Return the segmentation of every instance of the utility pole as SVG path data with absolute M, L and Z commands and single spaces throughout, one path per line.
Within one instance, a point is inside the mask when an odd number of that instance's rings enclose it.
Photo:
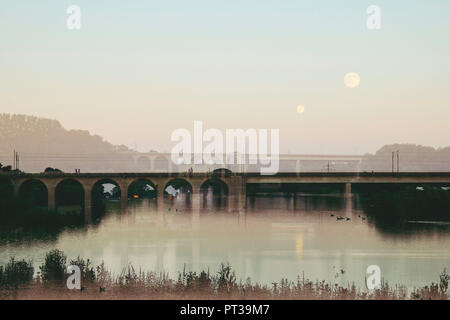
M 19 168 L 19 158 L 18 151 L 17 153 L 14 149 L 13 151 L 13 162 L 12 164 L 13 170 L 18 170 Z
M 397 173 L 399 173 L 399 150 L 397 150 Z
M 392 173 L 394 173 L 394 156 L 395 152 L 392 152 Z
M 326 163 L 321 170 L 323 170 L 327 172 L 328 173 L 329 173 L 334 170 L 334 166 L 333 168 L 331 164 L 330 166 L 330 161 L 327 161 L 327 165 Z

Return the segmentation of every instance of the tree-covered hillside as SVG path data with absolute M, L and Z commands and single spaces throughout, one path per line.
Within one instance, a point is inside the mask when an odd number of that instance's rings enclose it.
M 361 166 L 361 171 L 391 172 L 392 168 L 392 155 L 394 152 L 394 171 L 397 171 L 397 152 L 398 150 L 399 162 L 398 160 L 400 172 L 441 172 L 450 171 L 450 147 L 436 149 L 432 147 L 410 144 L 393 144 L 391 145 L 386 145 L 381 148 L 374 154 L 368 154 L 364 155 Z
M 18 151 L 20 169 L 29 172 L 41 172 L 48 167 L 53 167 L 68 172 L 72 172 L 76 169 L 95 172 L 122 171 L 128 169 L 133 169 L 134 161 L 130 154 L 134 152 L 123 145 L 116 146 L 104 140 L 99 135 L 92 135 L 86 130 L 67 130 L 56 120 L 23 115 L 0 114 L 0 162 L 4 165 L 13 165 L 13 150 Z
M 82 130 L 67 130 L 56 120 L 23 115 L 0 114 L 0 153 L 8 153 L 15 149 L 27 153 L 46 153 L 51 154 L 92 153 L 97 154 L 121 151 L 128 151 L 128 148 L 124 146 L 115 146 L 104 140 L 99 135 L 91 135 L 88 131 Z

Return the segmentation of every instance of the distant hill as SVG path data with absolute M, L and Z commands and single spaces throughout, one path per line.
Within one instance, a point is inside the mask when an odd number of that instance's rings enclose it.
M 91 135 L 88 131 L 82 130 L 67 130 L 56 120 L 24 115 L 20 115 L 0 114 L 0 153 L 7 153 L 14 149 L 29 153 L 47 153 L 51 154 L 60 153 L 91 153 L 93 154 L 130 151 L 126 146 L 116 146 L 104 140 L 99 135 Z
M 97 135 L 92 135 L 86 130 L 67 130 L 56 120 L 23 115 L 0 114 L 0 163 L 6 166 L 12 164 L 13 150 L 19 151 L 20 169 L 27 172 L 42 172 L 48 167 L 57 168 L 66 172 L 72 172 L 76 169 L 80 169 L 84 172 L 150 172 L 150 165 L 145 160 L 141 164 L 138 160 L 141 154 L 122 145 L 118 146 L 112 144 Z M 450 147 L 437 149 L 430 147 L 411 144 L 395 144 L 384 146 L 374 154 L 364 154 L 359 170 L 369 172 L 392 172 L 392 152 L 399 150 L 400 172 L 414 172 L 421 171 L 425 172 L 450 171 Z M 307 161 L 301 167 L 303 171 L 322 171 L 327 161 Z M 283 167 L 283 163 L 280 163 L 280 171 L 291 171 Z M 394 158 L 395 172 L 397 169 L 397 157 Z M 167 162 L 161 166 L 167 166 Z M 357 169 L 352 167 L 352 171 Z
M 399 162 L 400 172 L 439 172 L 450 171 L 450 147 L 436 149 L 432 147 L 410 144 L 394 144 L 390 145 L 386 145 L 381 148 L 374 154 L 365 154 L 361 164 L 360 171 L 391 172 L 392 170 L 392 152 L 394 152 L 394 171 L 397 171 L 397 160 L 396 151 L 399 150 Z
M 92 135 L 86 130 L 68 130 L 62 127 L 59 121 L 55 120 L 24 115 L 0 114 L 0 162 L 4 164 L 12 164 L 13 150 L 19 151 L 22 171 L 39 172 L 50 166 L 59 168 L 65 171 L 71 172 L 76 168 L 81 168 L 85 170 L 99 170 L 114 171 L 129 167 L 130 163 L 125 162 L 132 159 L 128 156 L 134 152 L 125 146 L 116 146 L 106 141 L 98 135 Z M 83 157 L 90 157 L 89 163 L 83 161 Z

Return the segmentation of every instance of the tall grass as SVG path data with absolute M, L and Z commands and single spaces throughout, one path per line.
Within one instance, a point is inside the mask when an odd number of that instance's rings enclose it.
M 55 248 L 46 254 L 44 264 L 40 266 L 40 277 L 43 282 L 47 284 L 53 284 L 64 283 L 65 278 L 66 266 L 66 262 L 67 258 L 65 254 L 61 251 Z
M 0 288 L 4 287 L 8 288 L 12 287 L 16 288 L 20 285 L 30 283 L 33 279 L 34 269 L 31 261 L 20 260 L 18 261 L 13 257 L 11 257 L 8 263 L 4 266 L 0 266 Z
M 15 296 L 22 291 L 28 293 L 33 292 L 34 297 L 47 298 L 76 298 L 109 299 L 114 298 L 205 299 L 363 299 L 403 300 L 408 299 L 449 299 L 449 282 L 450 278 L 445 269 L 439 277 L 439 282 L 420 288 L 408 288 L 402 285 L 391 286 L 388 282 L 383 281 L 380 288 L 372 291 L 362 290 L 358 288 L 353 284 L 342 286 L 331 282 L 307 279 L 304 275 L 300 276 L 294 281 L 283 279 L 270 285 L 253 283 L 251 279 L 238 280 L 230 264 L 221 264 L 217 272 L 212 272 L 208 269 L 200 272 L 186 271 L 185 267 L 179 272 L 177 277 L 173 280 L 166 272 L 157 273 L 140 269 L 136 270 L 132 265 L 127 266 L 117 275 L 112 274 L 102 263 L 95 268 L 89 259 L 85 260 L 79 257 L 68 262 L 67 256 L 61 250 L 52 250 L 45 255 L 44 263 L 40 266 L 40 270 L 35 277 L 31 261 L 17 261 L 13 258 L 4 266 L 0 266 L 0 293 L 14 290 Z M 65 271 L 69 264 L 79 266 L 81 271 L 82 287 L 80 291 L 67 290 L 65 282 L 68 276 Z

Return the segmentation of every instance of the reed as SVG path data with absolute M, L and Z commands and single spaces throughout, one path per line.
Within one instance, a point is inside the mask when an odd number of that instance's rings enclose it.
M 177 277 L 173 279 L 166 273 L 162 272 L 158 273 L 134 268 L 131 264 L 116 275 L 112 274 L 103 263 L 94 267 L 89 259 L 85 260 L 79 257 L 69 261 L 64 253 L 56 249 L 48 252 L 36 275 L 32 266 L 32 262 L 23 260 L 17 261 L 13 256 L 5 266 L 0 266 L 0 298 L 7 299 L 161 299 L 324 299 L 328 300 L 337 299 L 366 300 L 370 299 L 385 300 L 449 299 L 448 287 L 450 278 L 445 269 L 439 277 L 437 282 L 421 288 L 408 288 L 402 285 L 392 286 L 384 280 L 380 288 L 372 291 L 362 290 L 353 284 L 343 286 L 323 280 L 312 281 L 303 275 L 297 277 L 295 281 L 283 279 L 270 285 L 256 283 L 249 278 L 243 280 L 236 277 L 235 273 L 230 265 L 222 263 L 217 271 L 212 273 L 209 269 L 200 272 L 186 271 L 185 267 L 179 272 Z M 67 290 L 65 280 L 68 275 L 64 273 L 68 264 L 80 266 L 82 285 L 81 290 Z

